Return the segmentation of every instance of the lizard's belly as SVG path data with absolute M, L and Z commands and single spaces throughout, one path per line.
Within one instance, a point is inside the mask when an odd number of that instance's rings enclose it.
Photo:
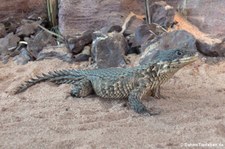
M 92 81 L 93 88 L 96 94 L 97 95 L 104 98 L 113 98 L 115 99 L 126 98 L 128 97 L 130 92 L 134 87 L 133 83 L 127 80 L 112 80 L 108 79 L 110 80 L 103 80 L 105 81 L 100 80 L 96 80 Z

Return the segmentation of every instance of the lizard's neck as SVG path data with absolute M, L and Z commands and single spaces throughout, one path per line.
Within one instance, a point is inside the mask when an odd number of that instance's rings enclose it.
M 154 84 L 155 85 L 151 87 L 155 87 L 158 86 L 162 84 L 172 77 L 179 69 L 174 69 L 169 67 L 171 66 L 168 64 L 151 63 L 151 64 L 140 65 L 135 68 L 137 70 L 135 70 L 138 76 L 140 77 L 147 78 L 150 82 Z

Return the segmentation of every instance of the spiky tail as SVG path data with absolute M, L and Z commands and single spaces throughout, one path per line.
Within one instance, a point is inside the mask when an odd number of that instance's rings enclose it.
M 28 88 L 34 85 L 42 82 L 49 81 L 54 83 L 58 85 L 61 84 L 72 84 L 84 78 L 85 76 L 79 74 L 79 71 L 71 70 L 59 70 L 61 71 L 48 72 L 48 74 L 44 74 L 43 72 L 42 76 L 36 76 L 36 78 L 31 78 L 30 80 L 26 81 L 25 82 L 25 83 L 21 85 L 15 90 L 14 94 L 16 94 L 20 93 L 24 91 Z

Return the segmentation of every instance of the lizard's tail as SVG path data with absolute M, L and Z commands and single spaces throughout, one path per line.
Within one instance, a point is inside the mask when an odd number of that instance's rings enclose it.
M 72 70 L 61 70 L 59 71 L 50 72 L 47 74 L 42 74 L 42 76 L 36 76 L 36 78 L 31 78 L 30 80 L 26 81 L 25 82 L 25 83 L 21 85 L 15 90 L 14 94 L 16 94 L 20 93 L 24 91 L 28 88 L 34 85 L 42 82 L 49 81 L 54 83 L 58 85 L 61 84 L 72 84 L 78 81 L 85 77 L 81 75 L 76 71 Z

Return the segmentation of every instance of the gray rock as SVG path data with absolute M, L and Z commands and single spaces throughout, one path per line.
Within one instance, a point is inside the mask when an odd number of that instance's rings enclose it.
M 35 60 L 37 58 L 40 51 L 49 44 L 54 45 L 56 44 L 56 42 L 54 38 L 53 39 L 52 35 L 44 31 L 41 31 L 39 32 L 35 35 L 33 39 L 32 38 L 28 39 L 26 39 L 28 43 L 27 48 L 27 49 L 30 53 Z
M 56 58 L 66 62 L 70 62 L 69 63 L 73 62 L 73 57 L 71 53 L 68 53 L 66 48 L 64 47 L 65 48 L 61 47 L 47 47 L 49 48 L 45 48 L 38 54 L 37 59 L 38 60 L 48 59 L 52 59 Z
M 5 26 L 3 23 L 0 23 L 0 38 L 4 37 L 6 35 L 6 31 Z
M 90 44 L 92 42 L 92 38 L 93 30 L 88 30 L 84 32 L 84 33 L 77 37 L 68 37 L 67 42 L 67 47 L 71 53 L 76 54 L 80 53 L 86 45 Z
M 197 48 L 199 52 L 206 56 L 215 57 L 225 57 L 225 39 L 221 40 L 217 39 L 218 40 L 213 40 L 212 38 L 211 42 L 207 40 L 202 39 L 198 39 L 196 43 Z M 216 42 L 213 41 L 218 41 Z
M 75 62 L 88 61 L 91 56 L 91 50 L 90 46 L 85 46 L 82 52 L 76 55 L 75 58 Z
M 9 33 L 8 35 L 3 38 L 0 38 L 0 49 L 1 49 L 0 51 L 2 51 L 2 48 L 4 48 L 10 51 L 16 48 L 18 43 L 20 40 L 20 38 L 16 35 L 13 33 Z
M 154 39 L 162 34 L 166 32 L 161 26 L 154 24 L 144 24 L 139 26 L 135 29 L 135 33 L 134 36 L 131 35 L 127 37 L 128 42 L 129 46 L 129 50 L 127 54 L 135 53 L 138 54 L 144 51 L 144 50 L 150 41 Z
M 161 26 L 154 24 L 144 24 L 146 25 L 142 25 L 138 27 L 135 31 L 135 38 L 136 44 L 141 46 L 143 48 L 141 49 L 145 48 L 147 43 L 152 40 L 164 33 L 166 32 Z
M 14 57 L 13 60 L 16 64 L 20 65 L 24 65 L 24 64 L 28 63 L 28 60 L 29 62 L 32 58 L 27 50 L 28 49 L 23 48 L 20 50 L 20 54 Z
M 184 15 L 187 19 L 189 21 L 194 25 L 198 27 L 201 31 L 213 37 L 219 38 L 223 38 L 225 34 L 225 24 L 224 26 L 225 18 L 225 11 L 224 7 L 225 5 L 225 1 L 223 0 L 167 0 L 167 3 L 173 6 L 178 9 L 178 11 Z
M 8 62 L 8 58 L 12 55 L 13 55 L 15 48 L 16 50 L 17 45 L 20 40 L 20 38 L 13 33 L 9 33 L 8 35 L 3 38 L 0 38 L 0 59 L 4 62 L 2 63 L 6 63 Z
M 102 32 L 98 31 L 96 32 L 94 32 L 94 40 L 93 40 L 91 52 L 92 52 L 92 57 L 98 68 L 119 67 L 118 66 L 122 67 L 126 64 L 123 56 L 126 52 L 128 48 L 127 42 L 122 34 L 115 32 L 114 32 L 107 34 L 103 34 Z
M 83 32 L 90 29 L 97 30 L 109 25 L 122 25 L 124 21 L 124 20 L 130 12 L 131 11 L 138 14 L 143 14 L 144 11 L 143 6 L 144 6 L 142 1 L 138 0 L 119 0 L 115 1 L 111 0 L 75 0 L 77 1 L 71 0 L 61 0 L 61 2 L 59 8 L 59 28 L 62 35 L 67 36 L 75 36 L 75 34 Z
M 163 1 L 158 1 L 160 2 L 154 2 L 150 7 L 150 14 L 152 23 L 156 23 L 163 27 L 167 29 L 169 27 L 174 23 L 175 9 L 171 6 L 167 4 L 167 3 Z
M 175 31 L 169 32 L 165 34 L 163 34 L 155 39 L 149 42 L 144 52 L 143 52 L 139 62 L 141 65 L 146 63 L 150 61 L 148 60 L 154 60 L 154 56 L 159 50 L 178 49 L 184 49 L 182 48 L 193 50 L 197 50 L 196 47 L 196 40 L 193 35 L 192 35 L 186 31 L 182 30 L 177 30 Z
M 38 27 L 38 22 L 31 22 L 33 23 L 24 22 L 22 25 L 17 28 L 16 33 L 18 36 L 30 36 L 30 35 L 35 33 L 35 29 L 36 31 Z
M 86 54 L 81 53 L 77 55 L 76 54 L 75 61 L 76 62 L 88 61 L 90 57 L 90 55 L 86 55 Z

